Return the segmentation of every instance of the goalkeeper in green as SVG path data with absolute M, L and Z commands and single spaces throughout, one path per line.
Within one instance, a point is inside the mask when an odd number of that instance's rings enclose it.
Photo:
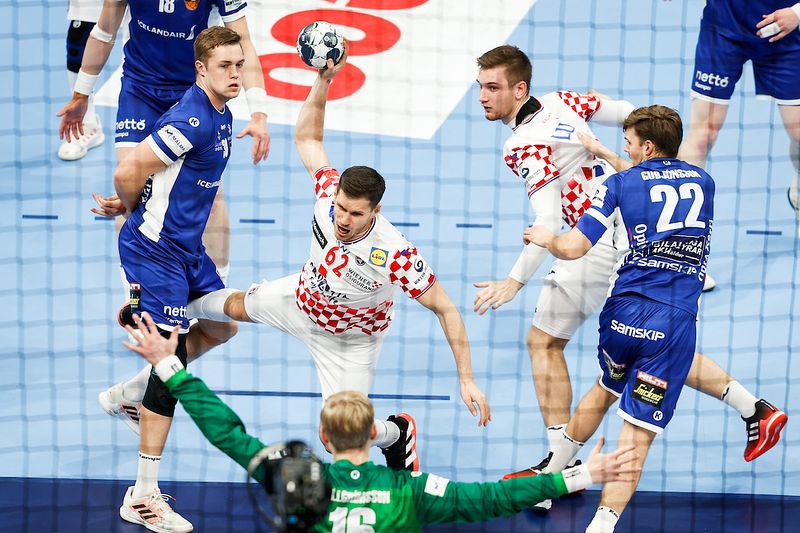
M 630 481 L 635 470 L 630 464 L 636 457 L 632 446 L 607 454 L 600 454 L 602 438 L 585 464 L 556 473 L 484 483 L 453 482 L 433 474 L 392 470 L 369 461 L 369 444 L 375 433 L 373 408 L 369 399 L 360 392 L 343 391 L 327 398 L 320 415 L 320 438 L 333 455 L 334 463 L 323 465 L 324 476 L 332 488 L 329 507 L 313 529 L 318 532 L 347 531 L 367 526 L 373 531 L 420 531 L 424 524 L 451 522 L 471 522 L 511 516 L 544 499 L 557 497 L 608 481 Z M 148 314 L 143 312 L 142 320 L 135 314 L 134 319 L 142 334 L 138 345 L 123 343 L 150 362 L 173 396 L 177 398 L 208 440 L 244 468 L 248 468 L 252 458 L 267 446 L 258 439 L 247 434 L 241 419 L 198 378 L 188 373 L 174 353 L 178 341 L 177 328 L 169 339 L 162 337 Z M 254 478 L 261 483 L 270 486 L 264 468 L 254 469 Z M 126 326 L 130 334 L 134 328 Z

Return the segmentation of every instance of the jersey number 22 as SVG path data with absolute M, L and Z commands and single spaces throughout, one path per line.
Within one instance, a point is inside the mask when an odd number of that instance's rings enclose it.
M 704 200 L 703 189 L 698 183 L 682 183 L 678 189 L 670 185 L 662 184 L 654 185 L 650 190 L 650 198 L 653 203 L 665 202 L 657 222 L 656 231 L 660 233 L 685 228 L 706 228 L 706 223 L 698 219 Z M 687 214 L 685 221 L 671 221 L 680 199 L 693 199 L 692 204 Z

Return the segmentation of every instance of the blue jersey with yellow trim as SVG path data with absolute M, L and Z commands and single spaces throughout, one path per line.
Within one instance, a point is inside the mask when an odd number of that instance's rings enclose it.
M 594 245 L 612 224 L 626 232 L 629 249 L 612 280 L 611 296 L 633 293 L 697 314 L 698 300 L 702 289 L 710 247 L 710 239 L 713 221 L 714 181 L 704 170 L 679 159 L 651 159 L 608 178 L 604 184 L 598 186 L 590 206 L 576 226 Z
M 130 38 L 125 44 L 124 51 L 123 75 L 138 83 L 160 88 L 188 87 L 195 81 L 195 71 L 192 59 L 194 55 L 193 47 L 196 36 L 208 27 L 209 17 L 212 7 L 217 6 L 223 22 L 229 22 L 245 16 L 246 0 L 128 0 L 131 18 L 129 26 Z
M 145 140 L 167 167 L 148 178 L 137 208 L 125 223 L 131 229 L 138 229 L 134 238 L 145 238 L 186 259 L 199 258 L 203 255 L 202 236 L 230 153 L 232 130 L 232 115 L 227 106 L 221 112 L 213 106 L 205 92 L 197 85 L 193 85 L 178 103 L 163 115 L 156 124 L 153 133 Z

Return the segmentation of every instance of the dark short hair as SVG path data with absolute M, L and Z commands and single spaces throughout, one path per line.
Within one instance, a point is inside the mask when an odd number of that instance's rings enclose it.
M 641 141 L 650 140 L 665 157 L 673 158 L 677 156 L 682 140 L 683 128 L 680 116 L 675 110 L 661 105 L 653 105 L 639 108 L 630 113 L 623 123 L 623 131 L 633 129 Z
M 241 46 L 241 37 L 238 33 L 231 29 L 223 26 L 213 26 L 202 31 L 197 37 L 194 43 L 194 51 L 195 59 L 205 64 L 207 61 L 213 49 L 222 46 L 235 45 L 237 44 Z
M 532 73 L 532 65 L 530 60 L 525 53 L 515 46 L 509 45 L 502 45 L 486 52 L 477 58 L 477 64 L 482 69 L 492 69 L 498 67 L 504 67 L 506 77 L 510 85 L 515 85 L 522 80 L 526 83 L 528 92 L 530 92 L 530 88 Z
M 379 204 L 385 191 L 385 180 L 377 171 L 369 167 L 363 166 L 354 166 L 345 170 L 341 175 L 338 190 L 344 192 L 348 197 L 355 198 L 365 198 L 369 200 L 370 206 L 373 209 Z

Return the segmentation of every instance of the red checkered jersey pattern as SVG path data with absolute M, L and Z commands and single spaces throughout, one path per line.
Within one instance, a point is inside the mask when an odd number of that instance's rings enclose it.
M 316 171 L 314 175 L 315 193 L 317 199 L 333 196 L 339 183 L 340 175 L 336 169 L 329 167 L 322 167 Z
M 432 270 L 419 254 L 415 247 L 409 247 L 405 249 L 397 251 L 393 256 L 391 261 L 388 266 L 389 270 L 389 278 L 392 284 L 400 286 L 407 296 L 415 299 L 422 295 L 433 285 L 436 280 L 436 276 Z
M 601 106 L 601 100 L 595 96 L 585 95 L 571 91 L 559 91 L 557 94 L 565 104 L 573 110 L 577 114 L 586 121 L 590 120 L 592 116 Z
M 383 331 L 390 325 L 393 313 L 393 300 L 386 300 L 374 307 L 352 307 L 332 303 L 321 293 L 310 289 L 307 279 L 306 265 L 300 275 L 300 281 L 296 293 L 296 304 L 303 311 L 320 327 L 333 334 L 339 334 L 351 329 L 356 328 L 369 335 Z
M 529 197 L 539 189 L 551 181 L 558 178 L 561 173 L 552 161 L 552 147 L 548 145 L 533 145 L 527 144 L 517 147 L 512 147 L 504 157 L 505 162 L 514 173 L 524 178 L 527 185 L 527 193 Z
M 564 222 L 571 227 L 575 225 L 586 210 L 591 204 L 591 199 L 588 193 L 585 189 L 582 180 L 573 177 L 568 180 L 566 184 L 562 189 L 561 193 L 562 213 Z M 581 170 L 587 184 L 593 179 L 593 174 L 590 168 L 583 167 Z

